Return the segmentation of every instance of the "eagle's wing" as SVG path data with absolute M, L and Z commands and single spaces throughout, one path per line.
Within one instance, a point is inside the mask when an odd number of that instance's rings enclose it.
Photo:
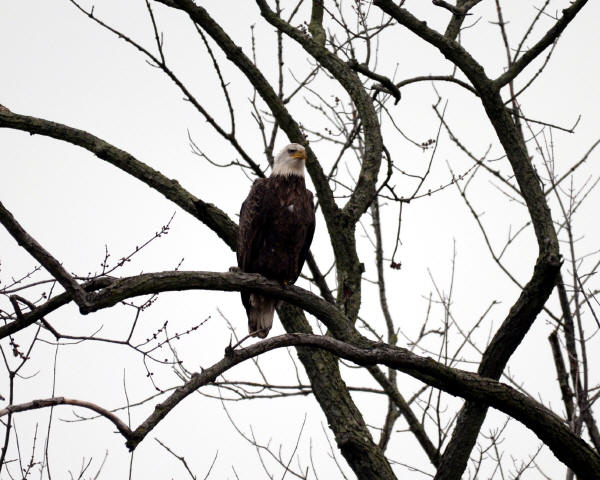
M 300 252 L 298 264 L 298 276 L 302 270 L 302 269 L 307 257 L 314 234 L 315 228 L 315 216 L 313 199 L 313 195 L 311 191 L 307 190 L 307 194 L 309 207 L 310 218 L 308 226 L 304 243 Z
M 264 210 L 265 209 L 266 179 L 259 179 L 254 182 L 246 199 L 243 203 L 240 212 L 240 216 L 237 249 L 237 255 L 238 265 L 242 271 L 252 271 L 254 261 L 257 257 L 258 249 L 262 243 L 264 232 L 264 223 L 269 217 Z
M 261 248 L 266 230 L 266 222 L 270 219 L 268 195 L 267 179 L 259 179 L 254 182 L 248 195 L 241 208 L 237 247 L 237 258 L 240 269 L 245 272 L 256 272 Z M 250 335 L 265 338 L 272 326 L 275 306 L 275 300 L 256 294 L 251 294 L 246 291 L 240 291 L 241 298 L 248 317 L 248 326 Z

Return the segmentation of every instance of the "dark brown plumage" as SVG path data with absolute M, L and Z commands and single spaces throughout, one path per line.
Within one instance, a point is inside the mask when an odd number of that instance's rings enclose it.
M 252 186 L 247 198 L 241 207 L 237 254 L 238 265 L 243 272 L 252 273 L 259 273 L 270 279 L 285 284 L 291 284 L 295 282 L 301 271 L 310 247 L 315 227 L 315 217 L 313 203 L 313 194 L 306 188 L 303 174 L 305 154 L 303 147 L 297 144 L 291 144 L 280 153 L 275 162 L 273 173 L 270 177 L 256 180 Z M 248 316 L 250 334 L 262 338 L 266 337 L 271 327 L 276 301 L 271 298 L 242 291 L 241 297 Z

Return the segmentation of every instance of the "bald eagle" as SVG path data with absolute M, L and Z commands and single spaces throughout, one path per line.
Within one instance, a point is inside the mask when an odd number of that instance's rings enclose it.
M 305 148 L 295 142 L 284 148 L 276 157 L 270 177 L 256 180 L 241 208 L 237 248 L 238 267 L 245 273 L 259 273 L 269 279 L 278 281 L 284 285 L 293 283 L 297 280 L 307 256 L 315 228 L 315 218 L 312 193 L 305 186 L 304 172 L 306 156 Z M 276 300 L 256 293 L 241 292 L 242 302 L 247 312 L 250 335 L 265 338 L 272 325 Z

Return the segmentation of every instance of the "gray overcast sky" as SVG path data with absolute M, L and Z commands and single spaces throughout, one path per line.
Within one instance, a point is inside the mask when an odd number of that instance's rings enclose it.
M 67 0 L 0 1 L 0 103 L 15 112 L 61 122 L 97 135 L 179 182 L 192 193 L 219 206 L 234 219 L 251 183 L 241 172 L 212 167 L 189 151 L 188 132 L 210 158 L 223 163 L 237 158 L 163 74 L 146 63 L 141 53 L 90 21 Z M 0 133 L 0 199 L 26 229 L 70 270 L 82 275 L 99 270 L 106 244 L 115 261 L 154 234 L 176 212 L 170 232 L 123 269 L 121 275 L 174 269 L 183 258 L 182 269 L 223 271 L 235 263 L 235 256 L 213 233 L 143 184 L 73 145 L 3 129 Z M 480 316 L 493 298 L 503 300 L 493 313 L 493 325 L 499 325 L 518 291 L 492 262 L 475 223 L 453 187 L 430 199 L 417 202 L 405 213 L 401 249 L 402 271 L 387 273 L 392 307 L 401 314 L 404 333 L 416 336 L 427 305 L 423 297 L 434 289 L 428 270 L 445 291 L 449 288 L 449 267 L 454 245 L 457 251 L 455 306 L 468 326 Z M 600 103 L 597 85 L 600 6 L 591 1 L 561 39 L 547 70 L 521 101 L 530 116 L 569 127 L 582 114 L 576 136 L 559 133 L 554 137 L 557 171 L 564 172 L 598 139 Z M 219 403 L 196 394 L 172 413 L 134 453 L 134 478 L 185 478 L 181 466 L 152 439 L 156 436 L 188 459 L 200 479 L 219 450 L 213 478 L 233 478 L 232 465 L 242 478 L 258 478 L 262 471 L 256 452 L 235 432 Z M 60 347 L 57 357 L 56 394 L 90 400 L 112 409 L 125 403 L 124 382 L 132 402 L 154 393 L 138 354 L 115 346 L 95 343 Z M 163 295 L 145 316 L 144 334 L 151 335 L 167 320 L 172 333 L 209 319 L 198 332 L 181 340 L 177 348 L 188 369 L 197 370 L 218 360 L 231 337 L 221 313 L 244 335 L 246 319 L 237 294 L 195 292 Z M 311 445 L 322 478 L 338 477 L 325 440 L 326 420 L 311 398 L 228 404 L 233 418 L 247 434 L 251 424 L 260 442 L 285 445 L 284 454 L 290 455 L 306 411 L 308 417 L 300 450 L 306 463 Z M 67 407 L 55 412 L 49 459 L 57 479 L 80 468 L 81 459 L 93 457 L 93 469 L 99 467 L 106 450 L 109 454 L 101 478 L 125 478 L 130 459 L 121 439 L 103 419 L 76 423 L 61 422 L 59 418 L 75 418 Z M 228 114 L 209 59 L 188 20 L 156 4 L 157 19 L 164 33 L 167 61 L 215 118 L 227 124 Z M 450 69 L 441 56 L 397 27 L 387 32 L 378 65 L 397 80 L 423 74 L 448 74 Z M 271 79 L 276 71 L 274 33 L 263 25 L 254 2 L 202 2 L 249 53 L 250 25 L 256 23 L 258 62 Z M 502 154 L 475 98 L 451 85 L 438 85 L 452 126 L 477 155 L 483 155 L 491 143 L 491 158 Z M 517 379 L 546 402 L 559 403 L 557 388 L 544 385 L 555 377 L 545 339 L 550 329 L 542 318 L 509 365 L 519 365 Z M 406 86 L 401 103 L 392 112 L 405 133 L 419 142 L 435 137 L 438 126 L 431 106 L 437 97 L 431 85 Z M 491 76 L 499 74 L 505 56 L 493 18 L 494 3 L 487 1 L 472 17 L 481 21 L 463 34 L 463 41 Z M 500 246 L 510 226 L 519 227 L 526 215 L 522 208 L 498 193 L 486 179 L 473 187 L 474 202 Z M 152 30 L 143 1 L 97 0 L 94 13 L 155 52 Z M 55 315 L 58 326 L 73 334 L 89 334 L 102 326 L 101 336 L 126 334 L 135 314 L 132 308 L 122 307 L 81 318 L 73 307 Z M 252 94 L 244 78 L 219 55 L 239 113 L 237 128 L 240 141 L 254 158 L 266 165 L 247 100 Z M 40 373 L 17 390 L 16 402 L 51 396 L 54 346 L 41 344 L 26 374 Z M 1 278 L 4 283 L 31 270 L 33 262 L 6 233 L 0 232 Z M 471 165 L 446 137 L 441 139 L 430 187 L 434 188 L 448 180 L 447 160 L 461 173 Z M 506 256 L 521 281 L 529 277 L 536 247 L 530 230 Z M 407 172 L 421 169 L 430 156 L 396 136 L 388 146 Z M 585 235 L 580 243 L 582 253 L 598 246 L 597 197 L 592 197 L 578 217 Z M 535 11 L 529 2 L 504 2 L 509 32 L 518 38 Z M 293 364 L 287 352 L 276 352 L 260 360 L 269 367 L 272 382 L 294 383 Z M 50 411 L 21 414 L 17 419 L 23 450 L 28 453 L 35 424 L 46 430 Z M 406 5 L 438 29 L 447 21 L 447 13 L 427 2 L 411 1 Z M 386 408 L 383 399 L 357 394 L 358 404 L 367 408 L 366 422 L 378 425 Z M 323 223 L 319 222 L 314 253 L 325 269 L 332 259 Z M 310 70 L 302 52 L 288 42 L 287 68 L 300 75 Z M 527 447 L 533 454 L 535 436 L 515 425 L 514 452 Z M 289 107 L 305 124 L 323 122 L 299 99 Z M 391 207 L 385 211 L 387 251 L 393 250 L 396 210 Z M 179 380 L 167 367 L 155 368 L 155 381 L 163 387 L 177 385 Z M 245 364 L 229 374 L 231 379 L 259 379 L 255 367 Z M 325 167 L 332 164 L 334 149 L 319 143 L 313 145 Z M 377 302 L 375 286 L 365 286 L 365 316 Z M 394 444 L 395 449 L 414 449 L 414 462 L 428 464 L 422 453 L 412 442 Z M 549 473 L 564 471 L 547 450 L 542 454 Z M 595 155 L 576 177 L 580 183 L 597 169 Z M 359 228 L 360 251 L 371 261 L 371 245 Z M 152 410 L 154 401 L 132 414 L 134 426 Z M 322 81 L 324 97 L 337 94 L 335 83 Z M 365 380 L 359 373 L 348 372 L 349 384 Z M 491 414 L 488 429 L 501 424 L 500 415 Z M 365 277 L 375 279 L 374 269 L 368 262 Z M 418 383 L 403 376 L 408 392 Z M 493 326 L 476 334 L 484 342 Z M 25 345 L 30 332 L 19 337 Z M 288 142 L 282 135 L 277 148 Z M 284 332 L 278 323 L 273 333 Z M 566 2 L 552 2 L 562 9 Z

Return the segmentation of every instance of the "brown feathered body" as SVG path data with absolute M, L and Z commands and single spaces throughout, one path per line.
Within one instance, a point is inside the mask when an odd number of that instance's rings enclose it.
M 315 218 L 313 203 L 313 193 L 306 189 L 304 176 L 293 174 L 284 175 L 274 174 L 267 178 L 255 180 L 247 198 L 241 206 L 237 254 L 238 266 L 244 272 L 261 274 L 267 278 L 285 284 L 292 284 L 297 280 L 307 256 L 314 232 Z M 250 334 L 262 338 L 266 337 L 272 324 L 276 300 L 254 293 L 242 292 L 241 297 L 248 316 L 249 330 Z

